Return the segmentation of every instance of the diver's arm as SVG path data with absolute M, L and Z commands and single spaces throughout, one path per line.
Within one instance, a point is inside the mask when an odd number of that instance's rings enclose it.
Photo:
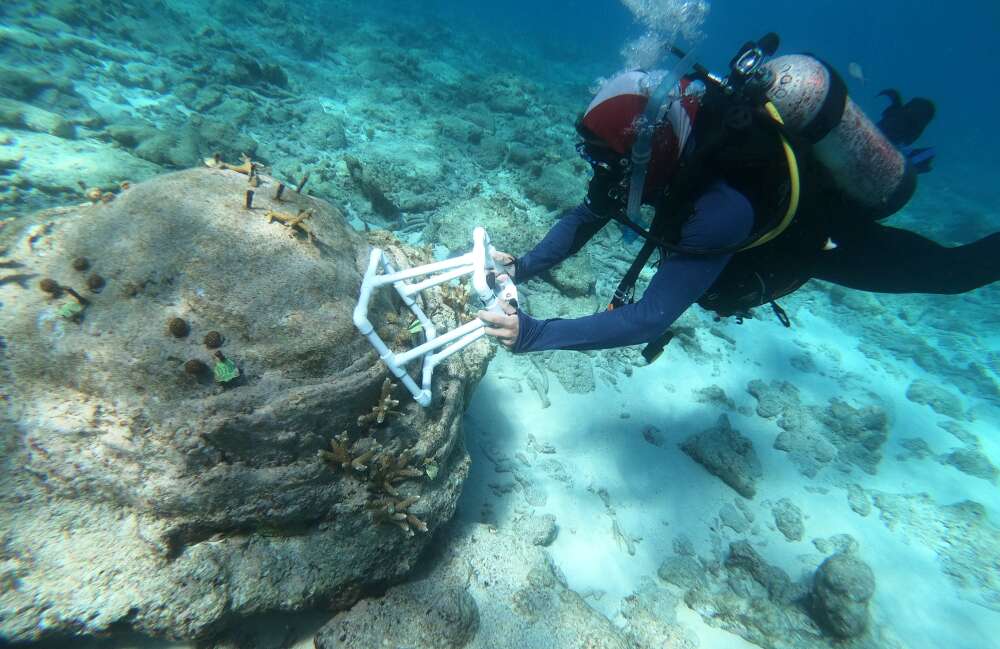
M 678 254 L 664 259 L 641 299 L 635 303 L 581 318 L 540 320 L 518 311 L 517 337 L 513 347 L 514 352 L 539 351 L 553 349 L 586 350 L 608 348 L 649 342 L 659 336 L 695 301 L 710 287 L 728 262 L 731 255 L 700 256 Z M 683 225 L 680 244 L 696 248 L 719 248 L 733 245 L 745 240 L 753 228 L 753 210 L 748 200 L 734 189 L 720 182 L 715 184 L 696 202 L 694 215 Z
M 609 220 L 598 215 L 585 204 L 580 204 L 563 215 L 540 242 L 529 252 L 516 260 L 515 280 L 520 282 L 544 272 L 580 250 Z
M 594 173 L 589 183 L 587 195 L 583 203 L 565 213 L 544 238 L 534 249 L 516 261 L 514 280 L 523 281 L 544 272 L 580 250 L 595 234 L 607 224 L 615 211 L 620 211 L 624 208 L 614 197 L 620 177 L 611 173 L 606 169 L 598 166 L 594 168 Z

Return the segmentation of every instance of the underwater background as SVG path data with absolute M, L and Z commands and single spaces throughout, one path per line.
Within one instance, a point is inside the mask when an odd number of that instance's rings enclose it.
M 603 80 L 638 60 L 635 43 L 654 26 L 720 74 L 741 44 L 775 30 L 783 53 L 812 52 L 841 71 L 854 101 L 875 119 L 884 107 L 883 88 L 934 100 L 938 114 L 919 142 L 938 153 L 910 203 L 888 221 L 954 246 L 1000 230 L 996 127 L 999 5 L 985 2 L 542 0 L 509 2 L 403 1 L 143 0 L 16 2 L 0 5 L 0 310 L 3 468 L 0 516 L 0 642 L 49 647 L 928 647 L 1000 648 L 1000 309 L 1000 286 L 954 296 L 869 295 L 814 281 L 782 301 L 794 324 L 788 331 L 766 313 L 739 324 L 692 307 L 674 326 L 677 337 L 657 363 L 646 366 L 635 349 L 514 355 L 479 343 L 448 367 L 441 388 L 456 406 L 432 422 L 413 403 L 391 404 L 370 350 L 350 325 L 352 261 L 377 244 L 418 263 L 465 253 L 473 226 L 484 225 L 498 249 L 522 255 L 585 193 L 590 170 L 575 153 L 575 121 Z M 575 317 L 603 307 L 637 248 L 608 227 L 563 272 L 519 287 L 527 310 L 537 317 Z M 284 208 L 269 188 L 254 199 L 280 215 L 243 222 L 245 179 L 235 171 L 243 153 L 260 163 L 265 183 L 285 182 L 297 202 Z M 240 379 L 203 377 L 179 339 L 200 341 L 210 325 L 220 328 Z M 37 288 L 44 270 L 90 290 L 82 323 Z M 395 456 L 366 492 L 348 479 L 391 451 Z M 450 291 L 436 302 L 454 325 L 475 313 Z M 835 621 L 815 612 L 823 596 L 842 606 Z M 147 233 L 142 224 L 154 217 L 177 225 Z M 387 327 L 402 342 L 406 327 L 392 320 Z

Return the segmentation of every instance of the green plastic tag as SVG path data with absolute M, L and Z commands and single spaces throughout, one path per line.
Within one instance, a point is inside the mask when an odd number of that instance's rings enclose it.
M 239 377 L 240 373 L 236 365 L 232 360 L 226 359 L 215 364 L 213 369 L 214 379 L 217 383 L 227 383 Z
M 75 301 L 73 302 L 66 302 L 57 309 L 56 313 L 63 318 L 73 320 L 83 312 L 83 306 Z

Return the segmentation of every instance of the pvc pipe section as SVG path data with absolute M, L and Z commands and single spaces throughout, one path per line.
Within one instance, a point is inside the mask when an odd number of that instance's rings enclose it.
M 494 249 L 483 227 L 476 227 L 473 232 L 473 251 L 461 256 L 397 272 L 384 251 L 376 248 L 371 251 L 368 267 L 363 279 L 358 302 L 353 313 L 353 322 L 362 335 L 366 336 L 390 371 L 410 392 L 421 406 L 426 407 L 431 403 L 433 369 L 450 356 L 471 344 L 484 335 L 485 324 L 477 318 L 439 335 L 433 322 L 412 297 L 425 289 L 468 275 L 472 275 L 472 284 L 485 310 L 501 311 L 496 292 L 488 280 L 488 274 L 498 271 L 492 257 Z M 378 334 L 368 318 L 368 312 L 372 291 L 391 283 L 403 301 L 422 325 L 426 341 L 411 350 L 398 354 L 392 352 Z M 417 358 L 423 358 L 420 386 L 408 373 L 405 366 Z M 503 286 L 506 292 L 516 294 L 516 288 L 509 282 Z M 419 282 L 409 283 L 405 281 L 424 276 L 431 276 Z

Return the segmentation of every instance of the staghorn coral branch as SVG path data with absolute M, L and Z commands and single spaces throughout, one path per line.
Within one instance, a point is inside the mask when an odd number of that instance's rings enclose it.
M 420 498 L 420 496 L 412 496 L 407 498 L 400 501 L 395 505 L 398 510 L 403 511 L 408 510 L 409 506 L 417 502 Z
M 389 414 L 400 414 L 394 408 L 399 405 L 399 401 L 391 397 L 391 392 L 397 386 L 387 377 L 382 384 L 381 392 L 378 403 L 373 407 L 371 412 L 358 417 L 358 426 L 372 426 L 381 425 Z
M 414 529 L 425 534 L 428 530 L 427 525 L 408 509 L 419 500 L 419 496 L 413 496 L 401 500 L 387 499 L 376 500 L 369 503 L 369 508 L 373 510 L 371 515 L 372 521 L 378 524 L 393 524 L 399 527 L 409 536 L 414 536 Z
M 346 431 L 336 436 L 330 441 L 330 450 L 321 450 L 319 456 L 334 468 L 346 469 L 351 465 L 352 459 L 348 450 L 349 442 Z
M 352 469 L 359 474 L 368 471 L 368 463 L 379 452 L 380 447 L 369 437 L 371 443 L 366 450 L 358 455 L 352 455 L 350 448 L 350 441 L 346 431 L 330 440 L 330 450 L 321 450 L 320 455 L 332 468 L 345 470 Z
M 256 174 L 258 167 L 257 163 L 253 162 L 251 158 L 245 154 L 242 155 L 242 161 L 240 165 L 232 165 L 223 161 L 219 153 L 215 153 L 212 157 L 204 159 L 204 164 L 209 167 L 235 171 L 248 176 L 248 178 Z
M 419 519 L 413 514 L 407 514 L 406 521 L 409 525 L 411 527 L 423 533 L 427 533 L 428 529 L 426 523 Z
M 367 471 L 368 467 L 367 463 L 375 455 L 377 448 L 372 448 L 350 461 L 351 467 L 360 472 Z
M 306 234 L 310 242 L 314 242 L 315 238 L 312 231 L 305 222 L 315 214 L 310 210 L 300 210 L 297 215 L 292 215 L 284 212 L 273 210 L 267 210 L 265 213 L 269 223 L 278 222 L 293 231 L 298 231 Z

